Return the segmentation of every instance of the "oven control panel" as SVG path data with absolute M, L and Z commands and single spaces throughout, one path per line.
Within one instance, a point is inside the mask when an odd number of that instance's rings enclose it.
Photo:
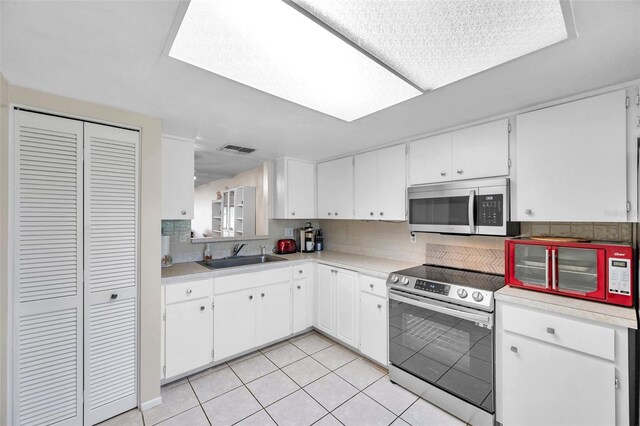
M 420 290 L 443 295 L 448 296 L 450 289 L 450 285 L 428 281 L 417 279 L 414 285 L 414 289 Z
M 629 259 L 617 258 L 609 258 L 608 261 L 609 265 L 608 284 L 608 292 L 624 295 L 630 295 L 631 289 L 631 263 Z

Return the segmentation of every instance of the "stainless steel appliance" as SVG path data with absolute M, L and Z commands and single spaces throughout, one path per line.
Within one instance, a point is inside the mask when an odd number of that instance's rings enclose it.
M 431 232 L 479 235 L 513 236 L 518 235 L 520 230 L 519 222 L 510 222 L 510 187 L 508 178 L 499 179 L 473 180 L 408 187 L 409 213 L 409 223 L 411 232 Z
M 305 253 L 315 252 L 315 234 L 314 229 L 311 222 L 306 222 L 304 227 L 295 229 L 294 231 L 297 248 L 298 251 Z
M 495 420 L 494 387 L 494 292 L 505 285 L 503 276 L 429 265 L 424 265 L 391 273 L 387 280 L 389 296 L 389 325 L 388 329 L 389 347 L 389 375 L 391 380 L 472 425 L 493 425 Z

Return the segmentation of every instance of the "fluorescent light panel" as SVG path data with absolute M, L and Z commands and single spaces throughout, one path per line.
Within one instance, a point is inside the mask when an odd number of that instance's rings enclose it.
M 298 5 L 339 33 L 368 52 L 424 90 L 431 90 L 480 72 L 566 39 L 567 32 L 559 0 L 431 0 L 409 1 L 351 0 L 292 0 Z
M 175 58 L 271 94 L 347 121 L 351 121 L 417 96 L 421 92 L 290 6 L 279 0 L 191 0 L 169 54 Z

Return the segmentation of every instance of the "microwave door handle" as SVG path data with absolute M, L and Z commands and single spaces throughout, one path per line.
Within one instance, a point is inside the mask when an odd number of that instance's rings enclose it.
M 545 251 L 545 288 L 548 289 L 549 289 L 549 251 L 547 248 Z
M 470 234 L 475 234 L 475 195 L 476 191 L 474 190 L 470 190 L 468 208 L 468 217 Z

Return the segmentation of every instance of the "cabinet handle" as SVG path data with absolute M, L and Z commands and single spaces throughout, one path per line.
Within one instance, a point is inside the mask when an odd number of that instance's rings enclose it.
M 370 288 L 373 289 L 374 288 L 374 284 L 370 284 Z
M 192 289 L 187 289 L 186 292 L 187 295 L 190 295 L 192 293 Z
M 525 208 L 524 213 L 529 215 L 532 214 L 532 210 L 530 209 L 526 209 Z
M 295 216 L 295 212 L 292 212 L 291 215 L 294 216 Z
M 112 294 L 111 293 L 110 299 L 113 300 L 117 299 L 118 295 L 119 294 L 114 294 L 116 293 Z
M 338 216 L 338 212 L 335 212 L 334 215 L 337 216 Z
M 380 305 L 379 303 L 377 306 L 378 309 L 381 309 L 382 307 L 381 303 Z
M 299 270 L 299 274 L 302 274 L 303 272 L 303 270 Z
M 460 174 L 464 173 L 463 172 L 463 170 L 461 169 L 457 169 L 457 173 Z
M 204 311 L 205 310 L 205 306 L 201 306 L 200 309 L 200 311 Z
M 379 215 L 382 216 L 384 215 L 384 212 L 380 212 Z
M 249 300 L 252 300 L 253 299 L 253 295 L 250 295 L 249 298 Z
M 328 215 L 331 216 L 331 212 L 328 212 Z
M 516 353 L 518 352 L 518 348 L 514 346 L 511 346 L 510 349 L 512 352 Z
M 370 212 L 370 216 L 373 216 L 374 214 L 374 212 Z
M 299 285 L 298 284 L 297 289 L 301 289 L 301 286 Z
M 265 297 L 265 293 L 261 293 L 261 297 L 264 298 Z
M 445 171 L 441 171 L 440 174 L 442 176 L 446 176 L 446 172 Z
M 554 335 L 555 333 L 555 329 L 551 327 L 547 327 L 546 329 L 547 333 Z
M 186 211 L 184 210 L 182 210 L 181 213 L 182 215 L 186 215 Z

